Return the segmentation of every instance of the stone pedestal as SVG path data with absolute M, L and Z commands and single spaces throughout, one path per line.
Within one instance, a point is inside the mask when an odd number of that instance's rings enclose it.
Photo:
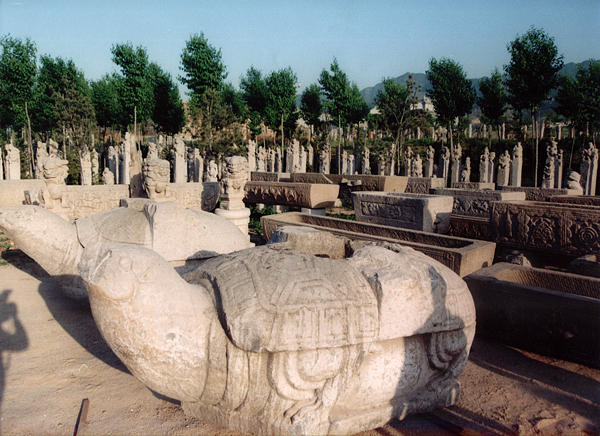
M 301 213 L 310 214 L 308 215 L 326 216 L 326 209 L 324 208 L 313 209 L 307 208 L 301 208 Z
M 590 142 L 583 151 L 583 152 L 580 170 L 581 177 L 580 181 L 584 195 L 595 195 L 598 169 L 598 149 Z
M 215 214 L 228 220 L 235 224 L 245 235 L 249 235 L 248 227 L 250 219 L 250 209 L 248 208 L 233 210 L 228 210 L 220 208 L 216 208 L 214 212 Z

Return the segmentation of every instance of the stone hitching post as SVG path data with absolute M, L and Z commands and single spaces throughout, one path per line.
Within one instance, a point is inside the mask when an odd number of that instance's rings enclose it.
M 427 148 L 427 157 L 425 166 L 424 175 L 426 177 L 434 177 L 434 161 L 435 151 L 434 149 L 430 144 Z
M 480 176 L 480 183 L 487 183 L 490 181 L 488 180 L 489 174 L 489 151 L 488 147 L 485 147 L 484 151 L 480 158 L 479 170 Z
M 503 154 L 499 158 L 497 174 L 497 180 L 496 184 L 499 186 L 509 186 L 509 180 L 511 164 L 511 160 L 510 155 L 508 150 L 505 150 Z
M 451 183 L 456 183 L 460 181 L 461 161 L 462 152 L 462 148 L 458 142 L 451 152 L 452 161 L 451 174 Z
M 581 186 L 582 186 L 584 195 L 595 195 L 598 169 L 598 149 L 590 141 L 583 151 L 583 152 L 580 170 L 581 178 Z
M 221 206 L 215 210 L 215 214 L 235 223 L 248 238 L 248 226 L 250 218 L 250 209 L 246 208 L 243 201 L 245 194 L 244 187 L 249 178 L 248 165 L 247 158 L 240 156 L 233 156 L 225 159 L 225 166 L 223 176 L 221 183 Z
M 513 149 L 510 176 L 510 186 L 520 187 L 521 185 L 522 170 L 523 162 L 523 150 L 520 142 L 518 142 Z
M 5 168 L 6 180 L 21 180 L 20 169 L 20 154 L 19 149 L 12 144 L 12 138 L 11 142 L 5 145 L 5 149 L 6 153 L 5 158 Z
M 448 171 L 449 167 L 450 156 L 450 152 L 446 146 L 443 146 L 440 153 L 438 171 L 438 177 L 444 180 L 444 186 L 447 186 Z

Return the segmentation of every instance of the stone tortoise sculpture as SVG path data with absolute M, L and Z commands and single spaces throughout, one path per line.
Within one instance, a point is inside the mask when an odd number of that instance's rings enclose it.
M 381 426 L 392 419 L 451 405 L 456 401 L 459 391 L 458 378 L 465 366 L 475 331 L 475 307 L 466 283 L 444 265 L 406 246 L 368 244 L 346 259 L 333 259 L 297 252 L 281 244 L 266 245 L 211 258 L 181 277 L 159 254 L 141 247 L 99 243 L 86 246 L 78 269 L 88 288 L 93 317 L 103 337 L 132 374 L 156 392 L 180 401 L 185 412 L 206 422 L 245 433 L 266 434 L 349 434 Z
M 237 250 L 248 248 L 250 244 L 248 238 L 232 223 L 211 213 L 182 207 L 172 203 L 159 203 L 141 199 L 128 206 L 101 212 L 71 222 L 42 207 L 29 205 L 0 208 L 0 227 L 15 245 L 33 259 L 56 280 L 65 294 L 74 299 L 87 299 L 87 292 L 84 284 L 77 273 L 77 266 L 84 247 L 93 242 L 113 242 L 137 245 L 153 249 L 172 262 L 211 257 Z

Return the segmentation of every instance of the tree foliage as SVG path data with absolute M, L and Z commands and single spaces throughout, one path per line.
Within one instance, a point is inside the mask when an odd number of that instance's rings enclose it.
M 246 114 L 249 120 L 249 127 L 253 137 L 255 137 L 262 133 L 262 123 L 265 117 L 267 102 L 267 91 L 265 79 L 262 75 L 261 71 L 252 66 L 248 70 L 245 76 L 240 77 L 240 87 L 242 99 L 246 106 Z
M 37 69 L 36 58 L 37 49 L 34 43 L 28 38 L 24 40 L 6 35 L 0 39 L 0 46 L 2 50 L 0 57 L 0 124 L 3 128 L 10 127 L 14 130 L 18 130 L 27 125 L 25 110 L 25 104 L 31 105 L 33 98 L 34 87 Z
M 34 102 L 32 106 L 32 127 L 36 130 L 42 132 L 51 132 L 58 127 L 62 127 L 64 123 L 59 123 L 59 115 L 57 111 L 57 102 L 58 98 L 64 99 L 67 94 L 72 98 L 83 98 L 88 104 L 92 93 L 82 71 L 78 70 L 71 59 L 65 60 L 59 57 L 53 58 L 44 54 L 40 59 L 40 66 L 34 91 Z M 87 113 L 83 118 L 89 118 L 91 114 Z M 65 121 L 64 117 L 61 121 Z
M 563 56 L 559 54 L 553 39 L 542 30 L 531 27 L 523 36 L 518 37 L 507 46 L 511 58 L 509 64 L 503 67 L 506 74 L 505 84 L 508 91 L 508 96 L 511 106 L 517 110 L 529 110 L 533 114 L 549 96 L 550 91 L 557 86 L 558 74 L 563 65 Z
M 121 69 L 120 74 L 115 75 L 117 79 L 115 83 L 122 113 L 122 117 L 119 124 L 125 130 L 137 117 L 137 122 L 143 122 L 151 118 L 155 104 L 153 92 L 154 88 L 148 70 L 149 65 L 148 56 L 146 50 L 140 46 L 135 49 L 131 43 L 124 44 L 116 44 L 110 49 L 113 56 L 112 60 Z
M 431 89 L 427 91 L 427 96 L 431 98 L 439 123 L 448 127 L 452 130 L 455 119 L 468 115 L 471 111 L 476 98 L 476 94 L 461 65 L 452 60 L 443 58 L 439 61 L 432 57 L 429 64 L 429 68 L 425 73 L 431 85 Z
M 181 55 L 181 62 L 180 69 L 184 72 L 184 76 L 179 76 L 179 80 L 188 87 L 191 96 L 195 95 L 199 98 L 209 90 L 213 90 L 220 91 L 227 76 L 226 68 L 221 59 L 221 50 L 216 50 L 201 33 L 192 35 L 188 41 Z
M 66 76 L 63 76 L 61 86 L 52 96 L 55 102 L 54 111 L 57 125 L 63 127 L 76 147 L 80 146 L 85 143 L 90 143 L 90 134 L 95 131 L 96 123 L 94 111 L 90 97 L 79 90 L 74 82 L 70 81 Z
M 351 83 L 346 74 L 341 69 L 335 57 L 330 67 L 330 72 L 324 69 L 321 73 L 319 80 L 322 92 L 325 98 L 324 106 L 332 117 L 332 121 L 340 127 L 357 123 L 364 119 L 368 113 L 368 107 L 355 83 Z
M 284 136 L 284 128 L 286 125 L 293 130 L 297 119 L 296 106 L 296 91 L 297 77 L 290 67 L 272 72 L 265 80 L 267 99 L 265 113 L 265 121 L 267 125 L 273 129 L 280 129 L 282 143 Z
M 307 124 L 313 125 L 317 130 L 321 123 L 320 117 L 323 111 L 323 107 L 321 89 L 317 84 L 312 84 L 303 91 L 301 96 L 300 107 L 300 114 Z
M 502 79 L 500 72 L 496 69 L 489 78 L 485 77 L 479 81 L 479 88 L 482 95 L 477 98 L 477 104 L 480 108 L 487 123 L 497 127 L 502 123 L 502 119 L 508 108 L 507 96 L 503 86 Z
M 179 91 L 177 85 L 172 79 L 170 74 L 164 71 L 155 63 L 150 63 L 146 73 L 153 88 L 152 92 L 153 96 L 153 107 L 151 117 L 158 131 L 171 135 L 178 133 L 185 124 L 185 111 L 179 95 Z
M 417 94 L 418 90 L 415 87 L 412 75 L 409 75 L 405 86 L 391 78 L 386 78 L 382 80 L 384 89 L 378 92 L 375 98 L 375 104 L 380 113 L 378 117 L 382 126 L 394 135 L 394 143 L 401 145 L 404 131 L 409 128 L 411 119 L 411 113 L 418 101 Z
M 106 127 L 113 127 L 120 126 L 121 122 L 121 108 L 117 85 L 118 77 L 114 74 L 107 74 L 99 80 L 90 82 L 92 103 L 95 110 L 96 118 L 98 125 Z
M 578 70 L 574 78 L 563 74 L 559 78 L 559 87 L 557 97 L 558 106 L 556 109 L 557 113 L 563 116 L 571 121 L 572 126 L 581 131 L 586 131 L 590 128 L 593 132 L 597 132 L 600 128 L 600 61 L 596 61 L 590 60 L 587 69 L 578 64 Z
M 531 27 L 523 36 L 519 36 L 507 46 L 511 58 L 509 64 L 503 67 L 506 74 L 505 84 L 508 91 L 508 98 L 512 107 L 519 112 L 526 110 L 530 112 L 535 135 L 534 183 L 537 187 L 539 157 L 539 138 L 536 120 L 536 115 L 544 101 L 548 99 L 551 90 L 558 85 L 558 73 L 563 65 L 563 56 L 559 54 L 553 38 L 547 35 L 543 30 Z

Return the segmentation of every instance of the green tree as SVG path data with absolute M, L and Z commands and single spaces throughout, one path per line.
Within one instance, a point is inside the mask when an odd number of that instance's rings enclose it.
M 297 119 L 296 104 L 296 91 L 297 77 L 290 67 L 288 68 L 273 72 L 265 79 L 265 83 L 267 91 L 267 101 L 265 113 L 265 120 L 268 126 L 274 129 L 280 128 L 282 146 L 284 138 L 284 124 L 293 127 Z
M 53 58 L 47 55 L 40 56 L 40 66 L 34 91 L 34 102 L 32 106 L 33 120 L 33 128 L 38 131 L 50 133 L 59 126 L 56 110 L 57 98 L 58 95 L 66 95 L 68 88 L 71 94 L 74 90 L 86 98 L 91 98 L 91 89 L 82 71 L 78 70 L 72 60 L 65 60 L 59 57 Z
M 242 98 L 247 108 L 247 116 L 249 120 L 249 127 L 253 137 L 259 136 L 262 132 L 262 123 L 264 119 L 267 102 L 267 91 L 266 84 L 261 72 L 252 66 L 248 70 L 245 76 L 242 76 L 240 80 L 240 86 Z
M 316 84 L 312 84 L 303 91 L 301 96 L 300 107 L 300 111 L 301 115 L 307 124 L 313 125 L 317 130 L 321 123 L 320 118 L 323 112 L 323 105 L 321 92 L 321 88 Z
M 368 113 L 368 106 L 360 93 L 356 84 L 351 82 L 339 66 L 336 58 L 330 66 L 331 73 L 326 70 L 322 70 L 319 81 L 325 100 L 324 105 L 334 121 L 340 128 L 349 124 L 358 123 L 366 117 Z
M 99 80 L 90 82 L 92 94 L 91 99 L 95 111 L 97 123 L 105 128 L 119 126 L 122 118 L 121 116 L 120 103 L 117 84 L 118 80 L 116 74 L 107 74 Z
M 77 148 L 90 140 L 91 133 L 95 131 L 96 122 L 94 110 L 89 96 L 84 94 L 77 88 L 75 83 L 71 82 L 66 76 L 63 76 L 60 90 L 55 91 L 52 97 L 55 102 L 55 106 L 54 110 L 57 124 L 64 129 L 73 143 Z
M 158 131 L 171 135 L 178 133 L 185 124 L 185 111 L 179 95 L 179 91 L 177 85 L 172 79 L 170 74 L 165 72 L 156 63 L 150 63 L 147 70 L 148 79 L 153 87 L 153 99 L 154 105 L 151 116 L 152 121 L 155 123 Z
M 375 98 L 375 104 L 380 113 L 379 116 L 380 123 L 393 135 L 394 139 L 393 147 L 399 147 L 391 151 L 401 153 L 403 150 L 403 143 L 404 133 L 410 126 L 412 111 L 418 102 L 417 91 L 412 74 L 408 78 L 405 86 L 397 82 L 391 78 L 384 78 L 382 81 L 384 89 L 378 92 Z
M 184 76 L 179 76 L 179 80 L 188 87 L 191 96 L 195 95 L 200 97 L 209 90 L 215 90 L 220 91 L 227 76 L 226 68 L 221 59 L 221 50 L 216 50 L 202 34 L 193 34 L 186 43 L 186 46 L 182 52 L 180 69 L 184 72 Z
M 116 74 L 116 86 L 122 114 L 120 125 L 122 129 L 126 129 L 129 125 L 134 123 L 134 120 L 138 122 L 143 122 L 151 118 L 155 104 L 153 92 L 154 88 L 148 73 L 149 62 L 146 50 L 140 46 L 135 49 L 131 43 L 124 44 L 116 44 L 110 49 L 113 56 L 112 60 L 121 69 L 120 74 Z
M 461 65 L 452 60 L 443 58 L 439 61 L 432 57 L 429 64 L 429 68 L 426 72 L 426 76 L 430 83 L 432 88 L 426 92 L 427 96 L 431 98 L 440 125 L 447 126 L 450 132 L 451 144 L 451 148 L 453 145 L 453 129 L 456 118 L 467 116 L 471 111 L 476 98 L 476 94 Z
M 522 36 L 517 36 L 515 40 L 509 43 L 507 48 L 511 58 L 509 64 L 503 67 L 506 74 L 505 85 L 508 91 L 508 99 L 512 107 L 519 112 L 528 111 L 531 116 L 535 138 L 534 179 L 535 186 L 537 186 L 539 149 L 539 134 L 536 121 L 542 104 L 548 99 L 551 90 L 558 85 L 558 74 L 563 65 L 563 56 L 559 54 L 553 38 L 549 36 L 542 30 L 532 27 Z
M 28 38 L 24 40 L 6 35 L 0 39 L 0 46 L 2 50 L 0 57 L 0 125 L 4 130 L 7 126 L 16 131 L 28 125 L 25 107 L 26 103 L 30 106 L 33 100 L 33 93 L 37 69 L 36 58 L 37 49 L 34 43 Z
M 490 78 L 484 77 L 479 82 L 479 88 L 482 96 L 477 98 L 477 104 L 480 108 L 482 112 L 484 121 L 498 129 L 500 138 L 500 126 L 503 121 L 504 115 L 508 108 L 507 96 L 503 86 L 500 72 L 496 69 L 492 74 Z
M 201 122 L 201 135 L 207 143 L 208 149 L 212 151 L 214 140 L 214 132 L 220 128 L 223 122 L 232 118 L 231 114 L 227 114 L 227 109 L 223 104 L 221 92 L 227 74 L 226 69 L 221 60 L 221 52 L 210 45 L 202 33 L 192 35 L 182 51 L 180 69 L 184 72 L 184 76 L 179 76 L 179 80 L 188 87 L 190 98 L 190 112 L 194 120 Z

